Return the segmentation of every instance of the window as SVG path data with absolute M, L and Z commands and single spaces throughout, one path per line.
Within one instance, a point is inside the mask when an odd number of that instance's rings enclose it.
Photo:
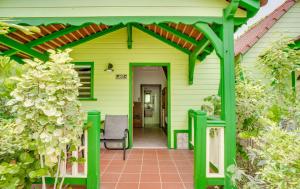
M 75 66 L 75 69 L 78 73 L 80 80 L 81 84 L 82 84 L 79 88 L 79 100 L 97 100 L 95 99 L 94 98 L 94 63 L 92 62 L 74 62 Z

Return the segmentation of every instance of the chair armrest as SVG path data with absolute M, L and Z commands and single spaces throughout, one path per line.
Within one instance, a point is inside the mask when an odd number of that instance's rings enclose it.
M 127 138 L 129 131 L 128 129 L 125 129 L 124 134 L 124 138 Z
M 100 129 L 100 133 L 103 133 L 104 135 L 105 131 L 104 129 Z

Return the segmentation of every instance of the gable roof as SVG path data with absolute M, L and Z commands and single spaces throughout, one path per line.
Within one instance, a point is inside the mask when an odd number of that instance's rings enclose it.
M 296 4 L 297 0 L 286 0 L 284 3 L 267 16 L 242 35 L 242 36 L 235 40 L 235 55 L 241 54 L 245 54 L 248 50 L 252 48 L 261 37 L 268 32 L 269 29 L 294 5 Z

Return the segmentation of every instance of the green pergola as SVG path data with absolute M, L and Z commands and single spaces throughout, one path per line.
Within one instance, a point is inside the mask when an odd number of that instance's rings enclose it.
M 214 50 L 220 60 L 221 70 L 220 93 L 222 105 L 221 120 L 208 120 L 205 113 L 197 111 L 191 111 L 190 114 L 195 120 L 195 133 L 196 137 L 194 145 L 195 171 L 194 180 L 196 189 L 203 189 L 210 185 L 222 185 L 227 189 L 235 188 L 230 181 L 230 176 L 224 173 L 224 178 L 208 178 L 206 174 L 206 129 L 210 126 L 219 126 L 224 128 L 224 168 L 235 163 L 236 151 L 236 125 L 235 82 L 234 59 L 234 40 L 233 36 L 234 32 L 239 26 L 243 24 L 259 10 L 260 6 L 260 1 L 256 0 L 231 0 L 228 6 L 224 9 L 222 17 L 137 17 L 133 16 L 129 17 L 57 17 L 41 18 L 37 17 L 25 18 L 15 18 L 16 23 L 40 26 L 48 26 L 52 24 L 63 24 L 66 26 L 59 30 L 29 41 L 21 41 L 10 36 L 0 36 L 0 43 L 2 44 L 1 55 L 10 56 L 18 62 L 22 62 L 22 58 L 37 58 L 44 61 L 48 60 L 48 53 L 36 47 L 66 37 L 73 32 L 83 30 L 89 27 L 93 24 L 105 23 L 106 26 L 102 29 L 81 37 L 76 40 L 72 40 L 65 44 L 58 45 L 56 49 L 62 49 L 71 48 L 122 28 L 127 28 L 127 45 L 128 49 L 134 48 L 134 42 L 132 39 L 132 27 L 136 28 L 177 49 L 189 56 L 188 67 L 188 71 L 189 75 L 188 80 L 190 85 L 193 85 L 195 65 L 197 61 L 201 61 Z M 200 40 L 175 27 L 172 27 L 172 22 L 177 25 L 182 23 L 188 27 L 192 28 L 202 35 Z M 247 18 L 235 18 L 234 15 L 239 7 L 247 11 Z M 94 175 L 89 175 L 87 183 L 98 183 L 99 179 Z M 90 184 L 87 188 L 99 188 L 94 184 Z M 175 36 L 172 38 L 177 40 L 177 42 L 162 34 Z M 94 163 L 97 168 L 99 161 Z M 11 35 L 16 31 L 12 30 Z M 179 41 L 183 41 L 181 46 Z

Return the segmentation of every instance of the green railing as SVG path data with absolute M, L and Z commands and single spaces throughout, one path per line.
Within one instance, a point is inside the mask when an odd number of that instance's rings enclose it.
M 76 162 L 76 165 L 72 164 L 71 172 L 64 175 L 64 184 L 77 185 L 85 185 L 89 189 L 100 189 L 100 130 L 101 116 L 99 111 L 89 111 L 87 114 L 87 119 L 86 123 L 87 125 L 87 129 L 84 133 L 83 145 L 77 148 L 83 148 L 85 161 L 84 166 L 84 170 L 82 173 L 78 173 L 78 166 Z M 55 182 L 55 178 L 51 177 L 46 177 L 46 184 L 52 184 Z M 71 153 L 73 157 L 78 157 L 79 150 Z M 60 168 L 62 172 L 66 172 L 67 167 L 68 166 L 64 165 Z
M 225 182 L 224 177 L 224 160 L 225 156 L 224 149 L 224 132 L 225 122 L 214 118 L 208 117 L 205 112 L 198 110 L 189 110 L 188 115 L 188 136 L 189 148 L 194 150 L 194 189 L 206 189 L 207 186 L 224 186 Z M 217 158 L 218 162 L 218 167 L 210 160 L 211 146 L 218 144 L 216 149 L 218 153 L 216 153 Z M 211 134 L 213 131 L 217 132 L 215 135 L 219 137 L 211 136 Z

